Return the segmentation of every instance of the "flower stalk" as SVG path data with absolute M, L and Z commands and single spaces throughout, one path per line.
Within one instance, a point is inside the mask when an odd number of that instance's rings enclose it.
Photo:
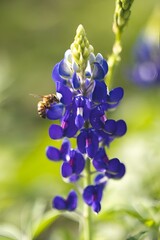
M 112 52 L 108 59 L 109 72 L 108 73 L 105 79 L 108 88 L 111 87 L 111 81 L 113 77 L 114 70 L 116 66 L 120 61 L 121 59 L 120 55 L 122 51 L 122 45 L 121 41 L 122 33 L 124 28 L 127 24 L 131 13 L 131 7 L 134 0 L 116 0 L 116 2 L 114 16 L 112 29 L 115 36 L 115 41 L 113 45 Z
M 84 239 L 82 240 L 92 240 L 92 215 L 91 208 L 86 204 L 84 204 L 84 225 L 83 229 Z M 90 175 L 91 169 L 90 170 L 91 166 L 91 165 L 90 161 L 92 161 L 88 158 L 87 157 L 86 162 L 85 174 L 84 181 L 84 189 L 87 185 L 88 187 L 91 183 L 91 173 Z

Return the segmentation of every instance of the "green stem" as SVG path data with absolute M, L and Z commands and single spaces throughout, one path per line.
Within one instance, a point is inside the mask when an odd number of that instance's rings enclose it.
M 90 207 L 86 204 L 84 202 L 84 227 L 83 225 L 84 231 L 84 235 L 83 239 L 86 240 L 92 240 L 92 226 L 91 211 L 91 207 Z M 86 161 L 86 167 L 85 172 L 86 170 L 85 174 L 86 174 L 84 178 L 84 187 L 85 187 L 91 184 L 91 175 L 90 173 L 91 163 L 89 158 L 87 158 Z
M 130 11 L 133 1 L 135 0 L 116 0 L 114 16 L 113 25 L 113 31 L 115 35 L 115 41 L 113 45 L 112 52 L 113 53 L 109 56 L 108 61 L 109 71 L 106 77 L 105 81 L 109 89 L 110 88 L 112 77 L 113 79 L 113 75 L 115 67 L 120 61 L 121 60 L 120 56 L 122 49 L 121 40 L 121 36 L 124 28 L 127 24 L 130 16 L 131 10 Z
M 107 75 L 105 81 L 109 89 L 111 86 L 111 82 L 113 75 L 116 65 L 120 62 L 120 54 L 122 50 L 121 41 L 121 33 L 122 32 L 118 31 L 117 32 L 115 35 L 115 41 L 113 45 L 112 52 L 113 53 L 109 56 L 108 61 L 109 70 Z

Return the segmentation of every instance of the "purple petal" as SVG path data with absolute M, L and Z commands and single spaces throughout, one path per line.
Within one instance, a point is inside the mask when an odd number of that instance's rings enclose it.
M 91 108 L 90 103 L 89 101 L 86 101 L 86 103 L 83 109 L 83 116 L 85 120 L 88 120 L 90 113 Z
M 66 159 L 66 155 L 68 155 L 70 150 L 70 143 L 68 139 L 66 138 L 64 138 L 60 151 L 61 157 L 64 161 Z
M 101 121 L 101 119 L 103 116 L 105 114 L 103 109 L 99 106 L 95 108 L 91 111 L 90 116 L 90 122 L 92 126 L 96 129 L 99 129 L 103 128 L 104 125 L 103 120 L 103 118 Z
M 104 58 L 103 61 L 102 66 L 103 68 L 105 76 L 106 75 L 108 71 L 108 64 L 106 60 Z
M 58 81 L 64 83 L 65 80 L 59 75 L 59 63 L 57 63 L 54 67 L 52 73 L 52 78 L 56 83 Z
M 68 118 L 67 123 L 67 125 L 68 123 L 67 128 L 64 129 L 64 133 L 66 137 L 70 138 L 75 136 L 78 130 L 77 126 L 75 124 L 75 118 L 73 114 L 70 114 Z
M 95 190 L 96 200 L 100 202 L 102 199 L 103 190 L 103 186 L 101 183 L 100 185 L 96 185 L 95 188 Z
M 119 167 L 119 169 L 117 174 L 115 178 L 115 179 L 119 179 L 123 177 L 125 175 L 126 169 L 124 164 L 122 162 Z
M 66 199 L 67 206 L 67 210 L 70 211 L 74 211 L 76 209 L 77 205 L 78 198 L 76 193 L 73 189 L 69 194 L 67 200 Z
M 86 146 L 86 151 L 89 157 L 92 158 L 94 157 L 98 149 L 99 142 L 98 139 L 97 135 L 93 132 L 92 131 L 89 135 L 88 144 L 88 146 Z
M 81 153 L 75 151 L 74 161 L 73 168 L 73 172 L 77 174 L 78 175 L 82 172 L 85 166 L 85 162 L 84 158 Z
M 77 115 L 75 119 L 75 124 L 79 130 L 80 129 L 81 129 L 84 124 L 84 120 L 82 116 L 81 115 Z
M 66 208 L 66 202 L 61 196 L 57 196 L 53 199 L 52 204 L 53 208 L 57 209 L 58 210 L 65 210 Z
M 80 86 L 80 81 L 78 77 L 77 76 L 76 72 L 75 72 L 72 77 L 72 84 L 75 89 L 78 89 Z
M 99 213 L 101 209 L 101 205 L 99 201 L 94 201 L 92 204 L 92 208 L 94 212 Z
M 123 97 L 124 93 L 123 88 L 119 87 L 115 88 L 114 89 L 110 91 L 109 96 L 109 102 L 114 103 L 116 103 L 120 101 Z
M 64 110 L 63 104 L 59 103 L 61 104 L 55 104 L 50 107 L 47 112 L 47 118 L 51 120 L 56 120 L 61 118 L 63 113 L 63 108 Z
M 111 119 L 107 119 L 107 121 L 105 123 L 105 130 L 107 133 L 112 135 L 112 133 L 113 135 L 116 130 L 117 125 L 116 121 Z
M 93 79 L 96 80 L 100 80 L 104 79 L 105 73 L 104 75 L 104 71 L 101 65 L 97 62 L 94 63 L 93 75 Z
M 101 185 L 102 187 L 103 190 L 104 188 L 105 187 L 107 183 L 106 178 L 104 174 L 99 174 L 95 177 L 94 181 L 96 185 Z
M 60 76 L 65 77 L 63 78 L 67 78 L 71 76 L 71 74 L 70 70 L 68 66 L 64 60 L 62 60 L 59 64 L 59 72 Z
M 110 160 L 108 165 L 108 169 L 105 174 L 106 176 L 110 178 L 119 179 L 123 177 L 125 173 L 125 165 L 122 163 L 116 158 Z
M 106 102 L 107 100 L 107 88 L 105 83 L 103 82 L 105 81 L 98 82 L 100 81 L 95 81 L 95 86 L 92 96 L 92 100 L 96 102 Z
M 93 165 L 97 171 L 104 172 L 105 168 L 106 170 L 106 165 L 104 161 L 102 160 L 104 159 L 97 158 L 99 159 L 94 158 L 93 161 Z
M 77 144 L 78 148 L 81 153 L 86 153 L 86 139 L 87 135 L 86 131 L 83 131 L 78 135 L 77 140 Z
M 61 160 L 60 159 L 60 151 L 58 149 L 51 146 L 48 146 L 46 150 L 46 154 L 48 158 L 49 159 L 55 161 Z
M 70 105 L 72 101 L 72 93 L 68 87 L 63 84 L 59 82 L 56 82 L 56 91 L 62 95 L 61 102 L 66 105 Z
M 66 178 L 72 175 L 72 171 L 73 172 L 72 168 L 68 162 L 64 162 L 62 165 L 61 169 L 61 173 L 64 178 Z
M 86 204 L 87 203 L 88 205 L 92 205 L 93 201 L 94 197 L 93 199 L 94 193 L 94 186 L 90 185 L 86 187 L 83 192 L 83 198 Z
M 53 124 L 52 124 L 49 129 L 49 134 L 50 138 L 55 139 L 61 139 L 63 136 L 63 130 L 59 125 Z
M 122 136 L 126 133 L 127 129 L 127 127 L 125 121 L 121 120 L 118 120 L 116 123 L 116 130 L 115 134 L 117 137 L 121 137 Z
M 73 183 L 79 180 L 81 176 L 76 174 L 72 174 L 69 178 L 69 182 L 73 182 Z

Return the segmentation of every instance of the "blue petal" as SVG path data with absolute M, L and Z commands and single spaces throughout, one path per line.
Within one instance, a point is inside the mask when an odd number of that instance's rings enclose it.
M 100 80 L 104 79 L 105 73 L 104 75 L 104 71 L 101 65 L 97 62 L 94 63 L 93 75 L 94 76 L 92 76 L 94 80 Z
M 85 166 L 85 162 L 84 158 L 81 153 L 75 151 L 74 161 L 73 168 L 73 172 L 77 174 L 77 175 L 81 173 L 83 170 Z
M 71 176 L 73 171 L 72 172 L 72 168 L 68 162 L 64 162 L 62 165 L 61 172 L 63 177 L 66 178 L 70 176 Z
M 108 64 L 106 60 L 104 58 L 103 61 L 102 66 L 103 68 L 105 76 L 108 71 Z
M 112 133 L 113 135 L 116 130 L 117 124 L 115 120 L 109 119 L 105 122 L 105 130 L 107 133 L 112 135 Z
M 122 162 L 119 167 L 119 169 L 117 175 L 113 178 L 118 179 L 122 178 L 125 174 L 126 170 L 126 169 L 124 164 Z
M 79 180 L 81 176 L 76 174 L 72 174 L 69 178 L 69 182 L 73 182 L 74 183 Z
M 66 105 L 70 105 L 72 102 L 72 93 L 68 87 L 63 84 L 59 82 L 56 82 L 56 91 L 62 95 L 61 102 Z
M 71 72 L 67 64 L 63 59 L 59 64 L 59 72 L 60 76 L 65 77 L 63 78 L 67 78 L 71 76 Z
M 67 210 L 70 211 L 74 211 L 76 209 L 77 205 L 78 198 L 76 193 L 73 189 L 72 192 L 71 190 L 66 201 L 67 205 Z
M 77 140 L 77 144 L 78 148 L 81 153 L 86 153 L 86 139 L 87 135 L 86 131 L 83 131 L 78 135 Z
M 57 209 L 58 210 L 65 210 L 66 208 L 66 201 L 60 196 L 56 196 L 53 200 L 52 204 L 53 208 Z
M 46 150 L 46 154 L 48 158 L 49 159 L 55 161 L 61 160 L 60 159 L 60 152 L 57 148 L 50 146 L 48 146 Z
M 119 102 L 115 103 L 113 103 L 109 102 L 111 103 L 106 103 L 106 110 L 109 109 L 115 109 L 119 104 Z M 107 101 L 108 101 L 108 100 L 107 99 Z
M 76 89 L 78 89 L 80 86 L 80 81 L 78 77 L 77 76 L 76 72 L 75 72 L 72 77 L 72 81 L 71 79 L 73 87 Z
M 94 212 L 99 213 L 101 209 L 101 205 L 99 201 L 94 201 L 92 204 L 92 208 Z
M 101 185 L 102 187 L 103 190 L 104 188 L 105 187 L 107 182 L 105 178 L 105 175 L 103 174 L 99 174 L 95 177 L 94 181 L 96 185 Z
M 86 204 L 87 203 L 88 205 L 92 205 L 93 201 L 94 191 L 94 186 L 90 185 L 86 187 L 83 192 L 83 198 Z
M 106 102 L 107 100 L 107 88 L 105 83 L 103 82 L 105 81 L 98 82 L 100 81 L 95 81 L 96 85 L 95 83 L 95 87 L 92 95 L 92 99 L 93 101 L 101 103 L 102 102 Z
M 64 110 L 63 104 L 59 103 L 61 104 L 55 104 L 50 107 L 47 112 L 47 118 L 51 120 L 56 120 L 61 118 L 63 113 L 63 108 Z
M 84 124 L 84 120 L 82 116 L 81 115 L 77 115 L 75 119 L 75 124 L 79 130 L 80 129 L 81 129 Z
M 65 81 L 59 74 L 59 63 L 57 63 L 53 69 L 52 74 L 52 78 L 56 83 L 58 81 L 64 83 Z
M 70 113 L 69 119 L 68 117 L 67 123 L 67 125 L 68 123 L 67 128 L 64 129 L 64 135 L 69 138 L 74 137 L 76 134 L 78 130 L 77 126 L 75 124 L 75 118 L 72 113 L 71 115 Z
M 97 107 L 93 109 L 90 114 L 90 122 L 92 126 L 96 129 L 100 129 L 103 128 L 104 124 L 102 120 L 101 121 L 101 117 L 104 115 L 104 111 L 99 107 Z
M 124 93 L 123 88 L 119 87 L 116 88 L 110 91 L 109 96 L 109 102 L 112 103 L 118 103 L 123 97 Z
M 95 62 L 97 62 L 101 65 L 102 65 L 103 59 L 103 58 L 102 54 L 98 53 L 96 56 Z
M 66 160 L 66 155 L 68 155 L 70 151 L 70 143 L 68 139 L 66 138 L 64 138 L 60 151 L 61 157 L 63 160 Z
M 97 185 L 95 187 L 96 196 L 96 200 L 100 202 L 102 199 L 103 189 L 103 185 L 101 184 Z
M 116 123 L 116 130 L 115 134 L 117 137 L 121 137 L 122 136 L 126 133 L 127 129 L 127 127 L 125 121 L 121 120 L 118 120 Z
M 89 140 L 90 142 L 86 148 L 86 151 L 89 157 L 92 158 L 94 157 L 98 149 L 99 142 L 98 139 L 97 135 L 93 132 L 92 131 L 89 135 Z
M 122 163 L 116 158 L 112 159 L 109 162 L 108 167 L 108 171 L 106 171 L 105 175 L 110 178 L 119 179 L 123 177 L 125 173 L 125 165 Z
M 100 148 L 96 154 L 93 160 L 93 165 L 96 169 L 98 171 L 103 171 L 105 170 L 109 160 L 108 159 L 108 158 L 105 152 L 104 148 Z
M 61 139 L 63 136 L 63 130 L 59 125 L 53 124 L 52 124 L 49 129 L 49 134 L 50 138 L 55 139 Z
M 86 120 L 88 120 L 90 113 L 91 108 L 90 103 L 90 102 L 86 100 L 86 103 L 83 109 L 83 118 Z

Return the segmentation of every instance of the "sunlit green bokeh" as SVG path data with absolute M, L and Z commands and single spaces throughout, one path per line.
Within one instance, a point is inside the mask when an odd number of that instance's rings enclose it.
M 106 58 L 111 52 L 114 36 L 112 32 L 112 24 L 115 1 L 111 0 L 90 1 L 64 0 L 48 0 L 44 1 L 18 0 L 13 1 L 3 0 L 0 4 L 0 127 L 0 225 L 8 224 L 8 231 L 14 226 L 19 230 L 24 230 L 30 232 L 35 218 L 40 218 L 47 209 L 51 209 L 51 202 L 54 195 L 60 194 L 65 196 L 72 185 L 64 183 L 60 176 L 60 164 L 50 162 L 45 155 L 45 147 L 53 144 L 60 147 L 61 141 L 55 143 L 49 139 L 48 130 L 51 122 L 39 118 L 37 114 L 37 100 L 28 94 L 33 93 L 42 95 L 54 92 L 54 84 L 51 78 L 52 67 L 62 59 L 64 53 L 69 47 L 73 40 L 77 26 L 82 23 L 85 28 L 89 41 L 93 46 L 96 53 L 100 52 Z M 108 152 L 109 157 L 118 157 L 126 164 L 127 172 L 125 177 L 120 181 L 110 181 L 102 203 L 102 212 L 93 218 L 97 224 L 95 228 L 95 239 L 108 240 L 106 239 L 123 240 L 130 236 L 150 228 L 154 225 L 154 221 L 159 222 L 160 218 L 157 214 L 160 210 L 158 203 L 160 199 L 160 177 L 159 173 L 160 165 L 160 112 L 159 108 L 160 96 L 160 89 L 155 87 L 143 88 L 135 85 L 127 78 L 126 69 L 133 63 L 132 48 L 139 34 L 145 27 L 158 1 L 154 0 L 134 1 L 131 17 L 122 37 L 122 60 L 117 68 L 113 79 L 112 86 L 123 86 L 125 91 L 125 97 L 115 112 L 109 114 L 116 119 L 125 119 L 128 126 L 128 133 L 121 139 L 115 140 Z M 78 230 L 78 224 L 67 218 L 59 218 L 38 240 L 67 240 L 74 239 Z M 139 219 L 121 210 L 126 208 L 135 209 L 146 219 Z M 152 240 L 149 234 L 143 239 Z M 0 240 L 6 239 L 0 235 Z M 73 223 L 75 231 L 73 231 Z

